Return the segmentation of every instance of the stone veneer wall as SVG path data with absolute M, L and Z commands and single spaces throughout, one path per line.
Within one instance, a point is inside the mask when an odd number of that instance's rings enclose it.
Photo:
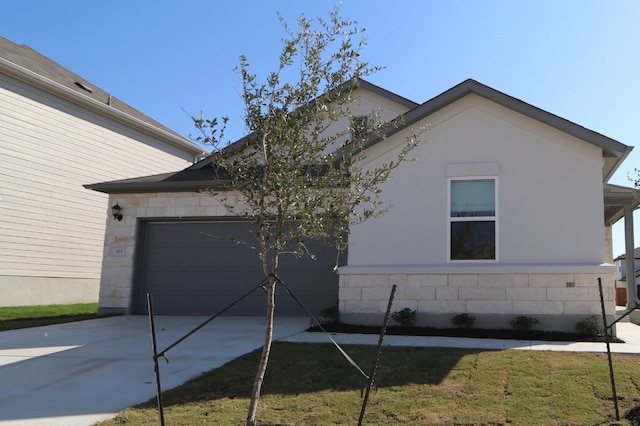
M 396 284 L 398 288 L 394 304 L 394 311 L 407 307 L 418 311 L 418 324 L 442 327 L 451 327 L 450 319 L 454 315 L 465 312 L 476 316 L 476 328 L 508 328 L 510 319 L 519 315 L 535 316 L 542 322 L 538 328 L 572 331 L 576 322 L 592 314 L 601 315 L 597 279 L 602 277 L 607 313 L 613 316 L 615 291 L 613 272 L 594 273 L 507 273 L 497 274 L 411 273 L 376 273 L 374 274 L 340 273 L 340 310 L 343 321 L 364 324 L 378 324 L 386 309 L 391 285 Z M 109 217 L 106 231 L 99 301 L 99 313 L 128 313 L 131 301 L 137 228 L 140 220 L 155 220 L 188 218 L 192 219 L 228 216 L 229 212 L 219 200 L 207 193 L 180 192 L 176 193 L 120 194 L 110 196 L 110 205 L 117 203 L 122 207 L 123 221 L 116 221 Z M 570 288 L 567 283 L 575 283 Z
M 417 312 L 416 325 L 444 328 L 452 327 L 451 318 L 459 313 L 469 313 L 476 317 L 475 328 L 510 328 L 509 321 L 517 316 L 523 315 L 536 317 L 541 322 L 535 329 L 575 332 L 574 327 L 577 322 L 591 315 L 602 315 L 598 285 L 598 277 L 602 278 L 605 306 L 610 322 L 615 312 L 614 298 L 615 294 L 613 272 L 599 273 L 539 273 L 473 274 L 341 274 L 339 292 L 341 320 L 346 323 L 365 324 L 380 324 L 387 306 L 392 284 L 398 285 L 392 311 L 409 308 Z
M 229 212 L 220 201 L 210 194 L 205 193 L 181 192 L 173 193 L 115 194 L 110 197 L 110 205 L 117 203 L 122 207 L 123 220 L 119 221 L 109 218 L 105 235 L 103 262 L 99 299 L 99 313 L 103 314 L 112 313 L 128 313 L 130 308 L 133 279 L 137 228 L 139 224 L 139 219 L 150 220 L 161 220 L 166 217 L 174 220 L 182 218 L 210 218 L 216 216 L 228 216 Z M 228 196 L 226 202 L 230 202 L 232 198 Z

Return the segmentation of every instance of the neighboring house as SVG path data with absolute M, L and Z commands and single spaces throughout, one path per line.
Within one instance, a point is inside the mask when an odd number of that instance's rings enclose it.
M 381 321 L 393 283 L 398 287 L 393 309 L 415 308 L 419 324 L 450 328 L 452 316 L 463 312 L 476 316 L 476 326 L 509 328 L 509 320 L 519 315 L 536 316 L 542 329 L 572 331 L 576 322 L 601 311 L 597 281 L 602 280 L 607 314 L 614 315 L 614 268 L 612 264 L 611 225 L 623 217 L 628 221 L 638 202 L 633 189 L 605 184 L 632 148 L 471 80 L 466 81 L 419 106 L 364 81 L 356 93 L 355 116 L 383 111 L 386 116 L 403 115 L 402 124 L 380 137 L 370 136 L 367 147 L 369 161 L 364 168 L 395 158 L 410 129 L 430 125 L 424 142 L 411 153 L 416 162 L 403 164 L 383 186 L 382 200 L 393 208 L 384 216 L 352 227 L 347 258 L 336 278 L 331 269 L 334 252 L 326 249 L 317 261 L 289 262 L 279 271 L 292 290 L 315 311 L 338 304 L 343 322 L 369 324 Z M 100 312 L 146 312 L 145 294 L 152 292 L 157 313 L 178 314 L 213 314 L 263 280 L 256 255 L 245 247 L 232 246 L 224 237 L 241 237 L 251 232 L 238 218 L 229 216 L 220 199 L 234 194 L 211 193 L 213 172 L 207 160 L 180 172 L 90 185 L 90 189 L 110 194 L 112 202 L 119 201 L 124 208 L 125 221 L 108 223 L 100 300 Z M 231 314 L 261 315 L 265 309 L 263 296 L 256 293 L 252 300 L 235 306 Z M 278 303 L 281 314 L 303 313 L 284 295 Z
M 112 205 L 106 195 L 84 189 L 82 185 L 87 182 L 130 177 L 186 168 L 203 152 L 201 148 L 28 47 L 17 45 L 0 36 L 0 198 L 2 209 L 0 226 L 0 306 L 86 302 L 97 302 L 103 255 L 105 226 Z
M 618 287 L 627 288 L 628 284 L 627 285 L 628 268 L 627 255 L 623 254 L 615 258 L 614 262 L 617 268 L 615 277 L 618 283 L 617 282 Z M 640 247 L 636 247 L 633 253 L 634 262 L 630 269 L 634 271 L 635 278 L 635 282 L 636 286 L 640 286 Z M 635 306 L 635 302 L 630 305 Z

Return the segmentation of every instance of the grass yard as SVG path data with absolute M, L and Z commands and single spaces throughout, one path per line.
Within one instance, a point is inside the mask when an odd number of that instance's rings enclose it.
M 521 351 L 483 351 L 398 347 L 384 347 L 377 377 L 378 388 L 371 395 L 364 421 L 366 425 L 406 424 L 410 425 L 631 425 L 628 421 L 615 422 L 606 354 Z M 298 344 L 277 342 L 274 346 L 264 385 L 258 419 L 260 425 L 357 425 L 361 404 L 361 388 L 365 381 L 330 344 Z M 177 388 L 164 393 L 166 425 L 243 425 L 254 374 L 260 353 L 254 351 Z M 621 416 L 640 403 L 640 355 L 614 355 L 615 369 Z M 158 425 L 158 414 L 155 399 L 147 403 L 124 411 L 114 419 L 100 424 L 104 426 L 127 425 Z M 371 346 L 346 346 L 347 351 L 365 371 L 369 370 L 376 348 Z
M 86 303 L 84 304 L 56 305 L 32 306 L 4 307 L 0 307 L 0 331 L 55 324 L 67 322 L 84 320 L 97 318 L 97 303 Z

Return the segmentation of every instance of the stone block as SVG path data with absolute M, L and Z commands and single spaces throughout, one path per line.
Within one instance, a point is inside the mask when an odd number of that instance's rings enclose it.
M 344 301 L 344 313 L 380 313 L 378 301 L 364 300 L 357 301 L 353 300 Z
M 189 208 L 187 207 L 176 207 L 175 210 L 175 216 L 180 217 L 185 217 L 189 216 Z
M 437 288 L 431 287 L 417 288 L 412 287 L 408 288 L 398 288 L 396 294 L 396 298 L 399 298 L 411 300 L 427 299 L 428 300 L 435 299 L 436 289 Z
M 448 275 L 448 285 L 452 287 L 474 287 L 478 285 L 478 274 L 456 274 L 454 275 Z
M 513 314 L 520 315 L 529 315 L 531 316 L 548 314 L 561 315 L 563 312 L 563 302 L 559 301 L 513 301 Z
M 149 207 L 175 207 L 176 205 L 176 201 L 175 197 L 169 196 L 164 196 L 162 197 L 150 198 L 149 201 Z
M 529 286 L 534 287 L 566 287 L 566 282 L 573 282 L 575 279 L 573 274 L 529 274 Z
M 513 314 L 513 305 L 511 301 L 493 301 L 475 300 L 467 301 L 467 312 L 481 314 Z
M 430 300 L 429 300 L 418 300 L 418 306 L 417 311 L 421 313 L 444 314 L 455 314 L 460 313 L 467 312 L 465 302 L 459 301 Z
M 469 288 L 460 288 L 458 294 L 459 300 L 465 300 L 470 301 L 472 300 L 477 301 L 481 300 L 488 301 L 501 301 L 506 300 L 506 289 L 501 287 L 473 287 Z
M 129 299 L 131 294 L 131 288 L 129 287 L 122 287 L 120 288 L 116 288 L 115 295 L 116 298 L 124 298 Z
M 575 274 L 574 281 L 576 287 L 589 287 L 598 288 L 598 279 L 599 275 L 593 274 Z M 603 284 L 604 287 L 604 281 Z
M 109 268 L 110 267 L 133 267 L 133 256 L 129 256 L 123 255 L 125 256 L 105 256 L 103 259 L 103 267 Z M 122 248 L 124 249 L 126 255 L 126 248 Z
M 216 198 L 210 195 L 204 194 L 200 194 L 197 198 L 199 205 L 202 206 L 208 207 L 209 206 L 219 206 L 223 204 Z
M 126 203 L 122 202 L 121 207 L 123 208 L 123 212 L 131 209 L 131 210 L 139 208 L 145 208 L 149 206 L 149 200 L 148 196 L 143 198 L 130 198 L 126 200 Z
M 561 288 L 547 288 L 547 297 L 549 300 L 572 301 L 598 301 L 599 299 L 598 290 L 595 290 L 596 294 L 591 289 L 583 287 L 565 287 Z
M 411 287 L 446 287 L 448 284 L 448 279 L 447 275 L 428 274 L 430 275 L 408 275 L 408 285 Z
M 362 300 L 388 300 L 391 292 L 391 287 L 361 287 L 362 295 Z
M 542 301 L 547 300 L 547 292 L 546 288 L 540 287 L 527 287 L 523 288 L 519 287 L 513 288 L 506 288 L 506 299 L 514 301 Z
M 111 308 L 117 308 L 128 309 L 129 305 L 129 301 L 130 301 L 128 297 L 124 298 L 117 297 L 112 299 L 114 303 L 110 304 L 106 304 L 105 302 L 105 306 L 109 306 Z
M 358 287 L 354 288 L 346 287 L 344 287 L 339 289 L 339 296 L 340 300 L 362 300 L 362 288 Z
M 478 277 L 478 286 L 483 287 L 487 286 L 488 287 L 524 287 L 528 286 L 529 282 L 529 274 L 480 274 Z
M 388 275 L 349 275 L 349 287 L 379 287 L 390 288 Z
M 436 300 L 447 300 L 451 301 L 459 299 L 459 288 L 453 287 L 437 287 L 436 290 Z M 464 291 L 464 289 L 461 290 Z
M 200 201 L 198 197 L 196 196 L 185 196 L 181 197 L 177 197 L 175 200 L 175 206 L 178 207 L 191 207 L 200 206 Z
M 582 314 L 587 316 L 595 314 L 601 316 L 601 305 L 598 299 L 597 301 L 567 301 L 563 302 L 563 314 Z M 606 313 L 614 313 L 615 309 L 614 307 L 613 309 Z
M 404 274 L 395 274 L 389 276 L 389 284 L 398 286 L 398 288 L 405 287 L 409 286 L 408 285 L 408 276 Z
M 211 216 L 215 217 L 216 216 L 220 216 L 219 211 L 220 211 L 220 207 L 218 206 L 207 206 L 205 210 L 205 216 Z

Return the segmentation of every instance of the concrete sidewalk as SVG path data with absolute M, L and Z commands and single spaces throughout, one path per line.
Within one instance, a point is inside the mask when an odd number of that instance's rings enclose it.
M 113 417 L 122 409 L 155 397 L 155 386 L 148 319 L 144 316 L 121 316 L 88 321 L 0 332 L 0 425 L 84 426 Z M 260 317 L 220 317 L 167 353 L 170 363 L 160 362 L 162 389 L 167 390 L 263 345 L 264 319 Z M 386 336 L 385 345 L 400 346 L 443 347 L 498 350 L 507 349 L 561 351 L 606 352 L 605 343 L 521 341 L 430 337 Z M 156 320 L 157 342 L 160 351 L 205 321 L 207 317 L 176 317 L 158 316 Z M 276 318 L 275 340 L 292 342 L 331 343 L 327 335 L 303 332 L 309 325 L 308 318 Z M 626 342 L 610 344 L 612 351 L 618 353 L 640 354 L 640 328 L 630 323 L 618 323 L 618 336 Z M 341 344 L 377 344 L 378 335 L 331 334 Z
M 505 350 L 509 349 L 522 350 L 554 351 L 575 352 L 606 352 L 606 344 L 602 342 L 557 342 L 526 340 L 487 339 L 448 337 L 420 337 L 387 335 L 384 340 L 384 346 L 442 347 L 470 349 Z M 640 327 L 628 322 L 617 323 L 617 337 L 625 341 L 625 343 L 611 343 L 611 353 L 640 354 Z M 352 344 L 377 345 L 379 339 L 378 335 L 342 334 L 332 334 L 332 338 L 339 344 Z M 313 333 L 303 332 L 280 340 L 290 342 L 330 343 L 329 338 L 323 333 Z

